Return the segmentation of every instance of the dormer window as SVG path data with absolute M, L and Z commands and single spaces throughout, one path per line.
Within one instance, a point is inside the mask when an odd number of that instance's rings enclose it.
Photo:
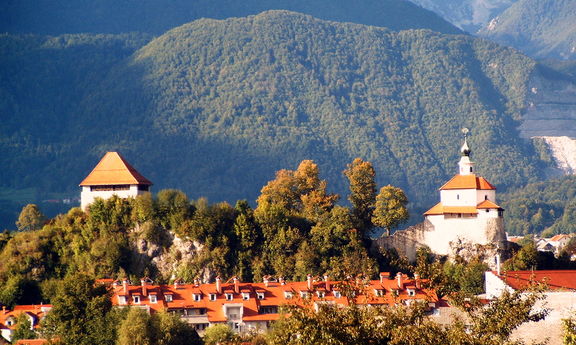
M 259 300 L 263 300 L 265 296 L 264 293 L 265 292 L 257 292 L 257 297 Z
M 242 295 L 242 299 L 245 300 L 249 300 L 250 296 L 251 295 L 247 292 L 243 292 Z
M 150 301 L 150 303 L 157 303 L 157 296 L 153 294 L 152 293 L 149 297 Z
M 173 300 L 173 295 L 171 294 L 166 294 L 165 297 L 166 302 L 172 302 Z
M 226 293 L 225 296 L 226 300 L 230 301 L 233 300 L 233 294 L 231 293 Z
M 195 293 L 193 295 L 194 302 L 195 300 L 196 302 L 201 301 L 201 294 Z
M 287 299 L 291 299 L 293 297 L 293 293 L 290 291 L 285 291 L 284 293 L 284 297 Z
M 325 292 L 323 291 L 316 291 L 316 294 L 318 298 L 324 298 L 325 296 Z
M 209 300 L 212 301 L 216 301 L 217 296 L 215 295 L 217 294 L 211 293 L 209 295 Z
M 374 292 L 375 292 L 375 296 L 382 297 L 380 296 L 384 296 L 384 290 L 382 289 L 375 289 Z
M 416 295 L 416 291 L 413 289 L 407 289 L 407 292 L 409 296 L 414 296 Z
M 133 297 L 133 303 L 136 304 L 140 304 L 140 297 L 139 295 L 135 295 L 131 297 Z
M 118 303 L 121 305 L 123 305 L 127 303 L 126 298 L 126 296 L 119 295 L 118 298 Z
M 340 298 L 341 296 L 341 295 L 340 291 L 334 291 L 333 293 L 335 298 Z
M 309 296 L 308 291 L 300 291 L 300 297 L 305 298 L 307 298 Z

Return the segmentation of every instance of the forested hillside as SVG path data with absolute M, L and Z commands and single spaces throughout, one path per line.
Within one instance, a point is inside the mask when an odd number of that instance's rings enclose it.
M 323 176 L 332 181 L 333 191 L 344 195 L 343 170 L 356 156 L 373 162 L 380 183 L 398 185 L 407 191 L 413 209 L 426 208 L 438 200 L 437 188 L 456 172 L 462 127 L 472 128 L 470 140 L 478 171 L 501 189 L 540 179 L 540 163 L 531 144 L 518 138 L 516 129 L 524 105 L 527 79 L 534 69 L 533 61 L 514 51 L 473 37 L 444 35 L 425 30 L 394 31 L 355 24 L 328 22 L 292 12 L 272 11 L 249 17 L 224 20 L 199 20 L 174 29 L 146 44 L 147 38 L 136 35 L 107 36 L 97 35 L 72 35 L 53 38 L 3 35 L 0 69 L 1 112 L 8 115 L 1 125 L 1 188 L 35 188 L 39 191 L 78 193 L 77 185 L 107 150 L 118 150 L 155 184 L 154 188 L 175 187 L 185 190 L 193 199 L 203 196 L 215 201 L 254 200 L 265 182 L 279 169 L 296 165 L 301 159 L 313 159 L 320 165 Z
M 300 0 L 252 0 L 240 1 L 218 0 L 173 0 L 169 1 L 157 0 L 123 1 L 110 0 L 92 1 L 62 0 L 5 0 L 0 3 L 0 32 L 45 34 L 54 35 L 73 33 L 108 33 L 145 32 L 159 35 L 170 29 L 197 19 L 204 18 L 224 19 L 231 17 L 241 17 L 255 14 L 268 10 L 289 10 L 309 14 L 322 19 L 386 27 L 397 30 L 416 28 L 425 28 L 444 33 L 459 33 L 458 29 L 434 13 L 405 0 L 316 0 L 312 1 Z
M 574 59 L 576 42 L 576 27 L 573 22 L 576 17 L 576 2 L 569 0 L 519 0 L 491 22 L 488 26 L 481 31 L 480 35 L 505 45 L 516 47 L 531 56 L 538 58 Z

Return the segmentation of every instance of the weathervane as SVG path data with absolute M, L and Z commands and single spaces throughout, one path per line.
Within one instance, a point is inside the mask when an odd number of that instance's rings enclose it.
M 464 142 L 461 148 L 461 154 L 464 156 L 469 156 L 471 152 L 471 151 L 467 143 L 467 136 L 469 132 L 470 132 L 468 128 L 465 127 L 461 130 L 464 135 Z

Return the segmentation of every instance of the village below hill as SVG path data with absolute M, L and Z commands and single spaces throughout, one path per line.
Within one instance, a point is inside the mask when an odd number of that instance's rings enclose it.
M 116 152 L 108 152 L 81 183 L 81 206 L 47 221 L 36 205 L 27 205 L 22 211 L 17 223 L 20 232 L 5 232 L 0 239 L 0 320 L 1 342 L 17 344 L 61 343 L 66 344 L 220 344 L 224 343 L 291 344 L 298 337 L 307 337 L 303 344 L 314 344 L 330 340 L 340 344 L 364 344 L 374 340 L 410 344 L 410 338 L 430 337 L 430 344 L 442 344 L 445 336 L 458 337 L 459 344 L 502 344 L 512 342 L 546 341 L 553 345 L 576 333 L 572 301 L 576 295 L 576 238 L 567 233 L 547 238 L 507 236 L 504 225 L 505 210 L 497 204 L 496 187 L 476 173 L 465 134 L 455 176 L 440 187 L 439 202 L 424 213 L 424 223 L 402 228 L 408 217 L 407 198 L 402 189 L 388 185 L 377 189 L 372 163 L 357 158 L 343 172 L 348 179 L 350 208 L 337 205 L 338 195 L 327 193 L 327 182 L 319 178 L 318 166 L 312 161 L 302 161 L 296 170 L 281 170 L 263 187 L 254 210 L 246 202 L 209 204 L 204 198 L 192 202 L 179 190 L 161 190 L 154 196 L 151 192 L 152 183 Z M 377 239 L 370 238 L 377 227 L 385 230 Z

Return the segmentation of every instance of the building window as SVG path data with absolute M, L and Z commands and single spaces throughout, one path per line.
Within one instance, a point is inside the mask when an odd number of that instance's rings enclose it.
M 415 296 L 416 292 L 415 294 L 415 290 L 411 289 L 408 289 L 407 291 L 409 296 Z
M 250 294 L 246 292 L 242 293 L 242 296 L 243 300 L 249 300 L 250 296 Z
M 150 295 L 149 300 L 150 298 L 150 303 L 157 303 L 157 296 L 155 295 Z
M 276 306 L 262 306 L 259 311 L 260 314 L 277 314 L 278 312 L 278 307 Z
M 300 291 L 300 296 L 303 298 L 307 298 L 309 295 L 307 291 Z
M 341 296 L 341 295 L 340 291 L 334 291 L 333 293 L 335 298 L 340 298 Z
M 457 200 L 461 199 L 459 198 L 459 194 L 457 194 Z
M 490 212 L 489 211 L 489 209 L 486 209 L 486 213 Z
M 290 299 L 294 296 L 293 295 L 291 291 L 286 291 L 285 290 L 284 295 L 286 299 Z
M 136 304 L 140 304 L 140 296 L 136 295 L 131 297 L 133 297 L 133 303 Z
M 226 300 L 230 301 L 233 300 L 233 294 L 231 293 L 226 293 L 225 296 Z
M 165 298 L 166 302 L 171 302 L 173 301 L 173 297 L 172 294 L 168 294 L 164 296 L 166 297 Z
M 193 294 L 194 301 L 201 301 L 201 295 L 199 294 Z
M 194 328 L 201 331 L 206 329 L 207 327 L 208 329 L 209 324 L 207 323 L 201 323 L 199 324 L 194 324 Z
M 471 166 L 470 168 L 470 172 L 473 172 L 473 168 Z
M 149 186 L 147 185 L 138 185 L 138 190 L 141 191 L 149 191 Z
M 126 304 L 126 296 L 118 296 L 118 302 L 121 306 L 122 305 Z
M 488 200 L 488 196 L 486 194 L 485 196 L 485 200 Z
M 384 296 L 384 290 L 382 289 L 375 289 L 375 295 L 379 297 Z
M 316 291 L 317 297 L 320 298 L 324 298 L 325 296 L 325 292 L 323 291 Z
M 211 293 L 210 295 L 209 293 L 209 297 L 210 301 L 216 301 L 216 294 Z
M 257 297 L 259 300 L 263 300 L 264 298 L 265 297 L 263 292 L 257 292 Z
M 98 186 L 90 186 L 90 191 L 121 191 L 128 190 L 130 189 L 130 185 L 100 185 Z

